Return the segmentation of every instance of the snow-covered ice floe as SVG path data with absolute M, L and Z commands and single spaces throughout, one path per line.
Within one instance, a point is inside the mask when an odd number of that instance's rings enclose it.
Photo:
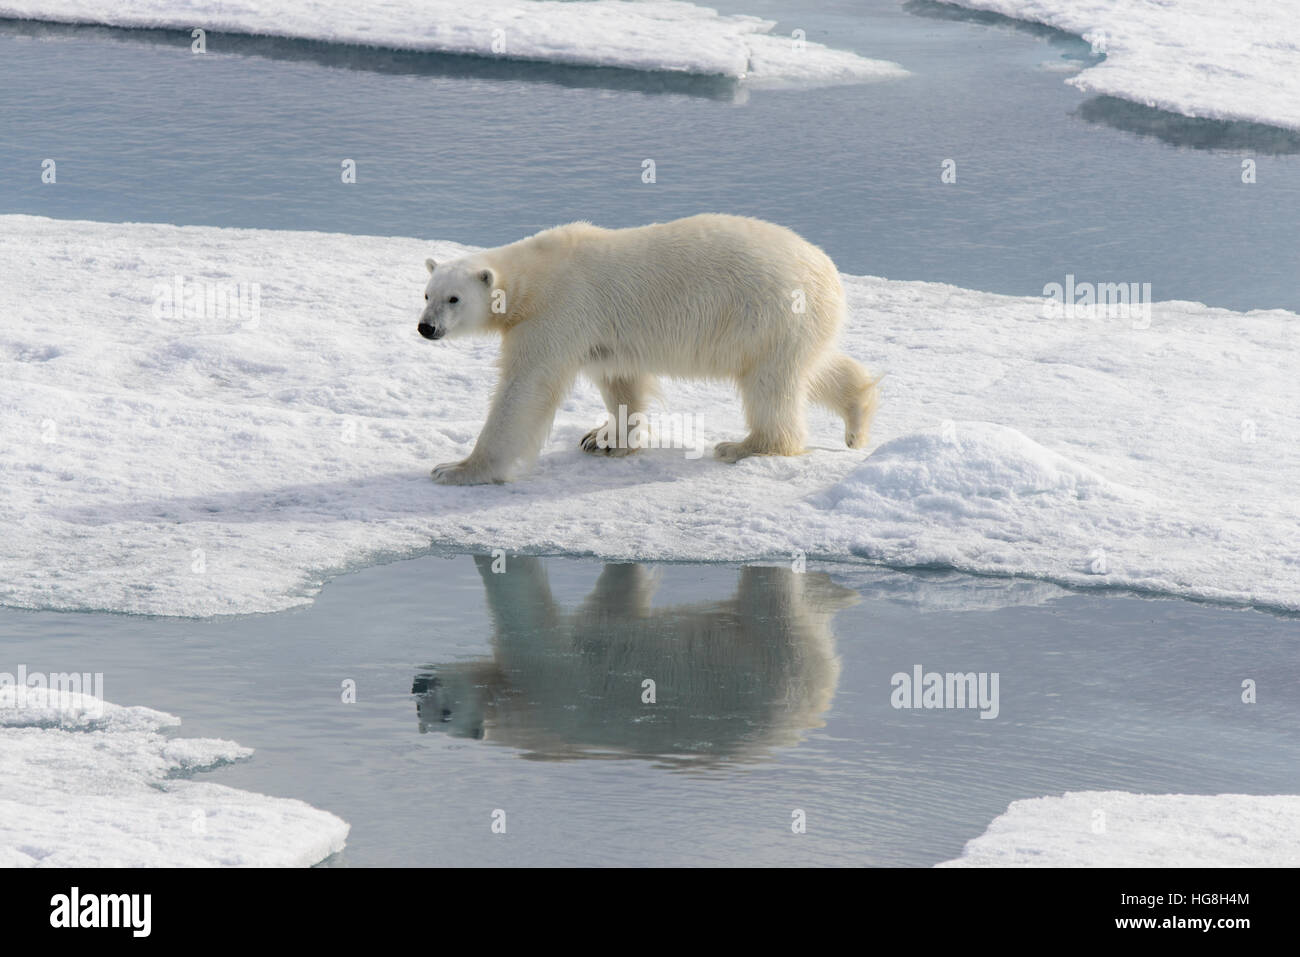
M 271 797 L 175 776 L 250 756 L 252 750 L 224 740 L 171 737 L 162 732 L 181 723 L 177 717 L 143 707 L 122 707 L 82 693 L 9 685 L 0 689 L 0 867 L 259 866 L 311 866 L 342 849 L 350 827 L 338 817 L 295 800 Z
M 1087 39 L 1106 59 L 1065 81 L 1086 92 L 1107 95 L 1195 118 L 1253 122 L 1300 130 L 1300 5 L 1262 0 L 978 0 L 944 0 L 955 5 L 1046 25 Z
M 1259 796 L 1231 794 L 1209 796 L 1173 794 L 1147 795 L 1113 791 L 1091 791 L 1014 801 L 1005 813 L 994 820 L 983 835 L 967 843 L 961 857 L 937 866 L 1152 867 L 1300 867 L 1300 795 Z
M 562 2 L 555 0 L 397 0 L 359 5 L 348 0 L 314 0 L 258 5 L 207 0 L 127 0 L 110 4 L 99 0 L 0 0 L 0 17 L 133 28 L 167 28 L 271 36 L 391 49 L 485 56 L 570 65 L 595 66 L 728 77 L 759 86 L 820 86 L 862 82 L 907 75 L 899 64 L 869 58 L 790 35 L 773 35 L 775 22 L 747 15 L 724 15 L 711 8 L 675 0 Z M 214 38 L 208 49 L 221 49 Z
M 441 259 L 466 249 L 447 242 L 300 232 L 61 221 L 2 215 L 0 224 L 0 603 L 29 608 L 84 609 L 191 616 L 274 611 L 309 602 L 326 577 L 348 569 L 441 547 L 592 555 L 621 560 L 789 560 L 796 551 L 815 559 L 927 567 L 1300 610 L 1300 378 L 1295 375 L 1300 316 L 1281 310 L 1242 313 L 1178 301 L 1156 302 L 1146 318 L 1049 318 L 1044 298 L 1004 296 L 938 284 L 845 276 L 850 312 L 844 349 L 887 377 L 870 453 L 845 449 L 841 422 L 820 411 L 813 413 L 809 455 L 718 463 L 710 447 L 745 431 L 740 402 L 726 385 L 667 383 L 661 439 L 675 431 L 667 413 L 683 415 L 676 437 L 692 449 L 656 448 L 620 460 L 585 455 L 580 436 L 605 417 L 597 390 L 583 381 L 563 405 L 536 469 L 516 484 L 446 488 L 429 480 L 431 465 L 465 457 L 482 427 L 496 373 L 494 340 L 428 343 L 415 332 L 429 255 Z M 226 317 L 195 318 L 198 301 L 227 305 Z

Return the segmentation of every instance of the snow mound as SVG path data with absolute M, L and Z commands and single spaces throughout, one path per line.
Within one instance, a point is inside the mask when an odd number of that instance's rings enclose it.
M 1153 3 L 1134 0 L 948 0 L 956 5 L 1043 24 L 1084 37 L 1105 59 L 1066 81 L 1084 91 L 1112 96 L 1191 117 L 1253 122 L 1300 130 L 1300 8 L 1292 4 L 1263 4 L 1256 0 L 1162 0 Z
M 546 0 L 399 0 L 360 5 L 343 0 L 298 0 L 266 6 L 198 0 L 134 0 L 109 5 L 95 0 L 0 0 L 0 16 L 129 28 L 160 28 L 275 36 L 332 43 L 658 72 L 666 71 L 744 79 L 760 85 L 833 85 L 904 76 L 907 72 L 895 63 L 867 58 L 810 41 L 770 35 L 776 23 L 753 16 L 720 14 L 714 9 L 676 0 L 563 2 Z M 221 50 L 218 37 L 208 38 L 209 53 Z
M 960 858 L 937 865 L 943 867 L 1300 867 L 1300 796 L 1200 795 L 1145 795 L 1114 791 L 1088 791 L 1016 801 L 980 837 L 968 842 Z
M 169 738 L 158 732 L 180 724 L 179 718 L 143 707 L 122 707 L 82 693 L 57 698 L 43 689 L 27 688 L 26 706 L 0 708 L 0 867 L 311 866 L 343 848 L 349 827 L 340 818 L 302 803 L 174 777 L 249 757 L 253 751 L 226 740 Z
M 1057 580 L 1068 580 L 1072 575 L 1105 574 L 1109 571 L 1104 549 L 1094 543 L 1113 541 L 1125 525 L 1152 528 L 1162 524 L 1160 502 L 1104 479 L 1100 474 L 1036 443 L 1015 429 L 987 422 L 948 422 L 935 431 L 902 436 L 884 443 L 862 465 L 809 501 L 829 518 L 859 533 L 854 553 L 892 565 L 919 566 L 941 565 L 997 575 L 1017 566 L 1020 574 L 1034 574 L 1024 563 Z
M 988 503 L 1040 495 L 1081 498 L 1107 491 L 1111 484 L 1095 472 L 1041 446 L 1014 429 L 990 423 L 949 422 L 934 432 L 902 436 L 880 446 L 863 465 L 820 497 L 827 507 L 840 507 L 868 517 L 875 509 L 865 506 L 868 501 L 914 502 L 921 500 L 950 513 L 961 512 Z

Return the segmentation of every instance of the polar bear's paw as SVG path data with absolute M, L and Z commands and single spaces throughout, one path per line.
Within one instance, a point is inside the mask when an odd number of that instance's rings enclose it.
M 434 481 L 446 485 L 467 485 L 486 484 L 501 481 L 484 468 L 471 464 L 465 460 L 460 462 L 446 463 L 434 467 L 431 474 Z
M 714 453 L 715 457 L 724 462 L 733 463 L 756 453 L 743 442 L 720 442 L 716 444 Z
M 636 448 L 628 447 L 611 446 L 601 442 L 601 434 L 608 431 L 604 426 L 590 430 L 580 441 L 580 446 L 584 452 L 595 455 L 618 456 L 624 456 L 636 451 Z

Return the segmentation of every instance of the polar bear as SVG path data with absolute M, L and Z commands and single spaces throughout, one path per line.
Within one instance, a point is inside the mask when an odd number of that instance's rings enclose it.
M 858 362 L 837 351 L 837 338 L 846 313 L 845 295 L 834 262 L 821 250 L 786 228 L 761 220 L 722 214 L 706 214 L 636 228 L 604 229 L 583 221 L 552 228 L 520 241 L 439 264 L 431 259 L 418 333 L 430 340 L 488 332 L 501 334 L 500 378 L 483 430 L 467 459 L 434 467 L 433 478 L 444 485 L 503 482 L 534 461 L 548 434 L 556 410 L 581 372 L 598 385 L 613 422 L 644 411 L 658 391 L 657 376 L 732 380 L 739 388 L 750 433 L 741 441 L 717 443 L 714 454 L 728 463 L 753 455 L 798 455 L 805 451 L 807 401 L 821 404 L 843 417 L 848 447 L 863 448 L 877 401 L 877 383 Z M 636 450 L 632 441 L 620 446 L 605 441 L 609 426 L 591 430 L 580 442 L 587 453 L 622 455 Z

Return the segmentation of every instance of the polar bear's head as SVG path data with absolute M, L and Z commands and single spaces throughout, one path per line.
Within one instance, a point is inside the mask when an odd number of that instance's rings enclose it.
M 496 678 L 494 664 L 479 662 L 460 662 L 439 668 L 437 673 L 429 672 L 416 675 L 411 692 L 417 696 L 416 705 L 420 732 L 443 731 L 454 737 L 482 740 L 485 736 L 486 717 Z
M 425 260 L 430 276 L 425 291 L 425 305 L 417 326 L 419 333 L 428 340 L 467 335 L 486 331 L 492 316 L 492 295 L 496 280 L 494 271 L 472 256 L 440 264 L 431 259 Z

